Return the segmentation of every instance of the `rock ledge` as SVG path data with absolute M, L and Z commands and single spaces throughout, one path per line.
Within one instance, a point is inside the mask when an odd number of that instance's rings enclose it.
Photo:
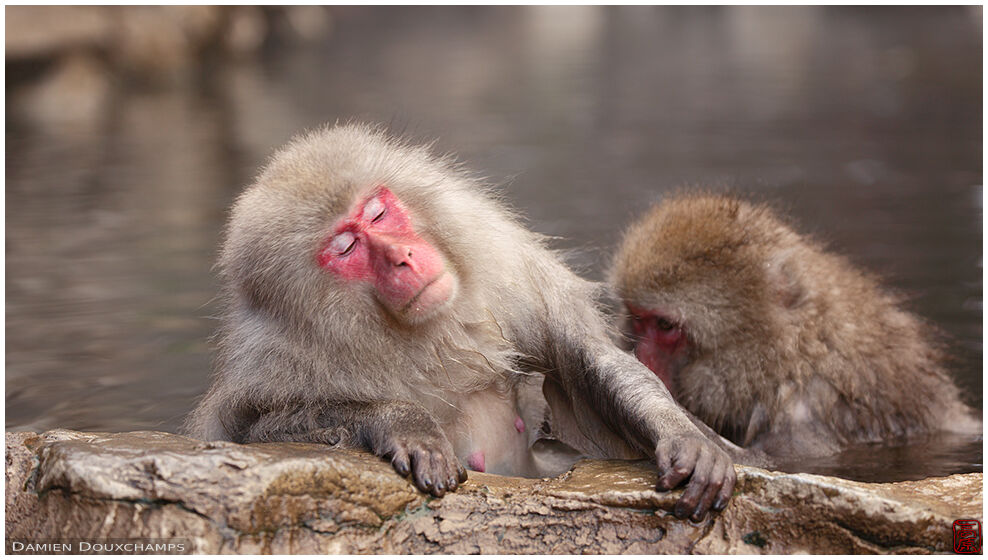
M 112 434 L 55 430 L 40 434 L 26 432 L 6 434 L 6 528 L 8 553 L 13 540 L 33 541 L 71 537 L 102 538 L 185 538 L 195 553 L 487 553 L 831 553 L 924 553 L 952 551 L 952 521 L 965 518 L 982 519 L 982 473 L 889 484 L 868 484 L 815 475 L 777 473 L 741 466 L 736 494 L 725 511 L 699 524 L 676 519 L 669 512 L 680 492 L 654 492 L 655 472 L 647 464 L 616 461 L 583 461 L 566 474 L 550 479 L 522 479 L 475 473 L 459 491 L 437 500 L 420 494 L 384 462 L 361 451 L 330 451 L 318 445 L 206 443 L 159 431 Z

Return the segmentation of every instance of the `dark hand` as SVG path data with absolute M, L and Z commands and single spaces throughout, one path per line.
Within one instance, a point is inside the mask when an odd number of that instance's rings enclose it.
M 375 451 L 380 455 L 389 459 L 397 472 L 403 476 L 412 475 L 414 483 L 421 491 L 430 493 L 437 497 L 441 497 L 448 491 L 455 491 L 459 484 L 467 480 L 467 472 L 460 464 L 451 445 L 436 425 L 435 429 L 425 430 L 412 429 L 398 433 L 389 434 Z
M 736 482 L 736 475 L 733 462 L 726 453 L 707 440 L 700 437 L 687 436 L 661 440 L 656 447 L 655 455 L 659 473 L 657 488 L 664 491 L 672 489 L 685 480 L 689 479 L 684 492 L 674 508 L 675 515 L 680 518 L 690 517 L 694 521 L 702 521 L 709 509 L 722 510 L 727 504 Z

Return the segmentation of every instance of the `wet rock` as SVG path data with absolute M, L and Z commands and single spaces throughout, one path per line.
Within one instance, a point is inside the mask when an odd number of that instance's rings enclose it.
M 254 56 L 273 35 L 272 22 L 283 21 L 281 37 L 294 41 L 316 41 L 332 32 L 332 20 L 328 8 L 316 6 L 272 7 L 246 6 L 177 6 L 13 6 L 6 9 L 5 59 L 7 72 L 8 115 L 48 129 L 51 134 L 61 134 L 66 128 L 79 135 L 90 135 L 107 125 L 107 116 L 131 85 L 150 90 L 193 85 L 205 74 L 213 74 L 222 62 Z
M 382 461 L 363 452 L 330 450 L 318 445 L 205 443 L 170 434 L 151 432 L 108 434 L 57 430 L 44 433 L 7 433 L 6 526 L 8 539 L 38 539 L 72 535 L 108 538 L 157 537 L 188 538 L 195 552 L 208 553 L 775 553 L 948 552 L 951 548 L 951 523 L 957 518 L 980 518 L 982 507 L 982 473 L 891 484 L 863 484 L 824 476 L 782 474 L 742 466 L 735 496 L 725 511 L 700 523 L 678 520 L 668 513 L 680 492 L 654 492 L 655 473 L 648 464 L 617 461 L 585 461 L 556 479 L 521 479 L 474 473 L 463 487 L 439 500 L 422 495 Z
M 129 74 L 147 82 L 180 80 L 188 69 L 194 67 L 202 51 L 218 41 L 218 37 L 223 33 L 227 12 L 222 7 L 214 6 L 133 6 L 119 7 L 109 12 L 117 27 L 113 52 L 116 64 Z
M 107 47 L 113 36 L 113 27 L 108 8 L 99 6 L 12 6 L 5 9 L 5 56 L 7 60 L 52 56 L 61 52 Z
M 161 86 L 186 83 L 204 69 L 212 67 L 209 62 L 223 59 L 227 54 L 244 57 L 255 54 L 273 36 L 272 22 L 282 22 L 282 38 L 292 41 L 315 41 L 331 34 L 333 20 L 329 9 L 319 6 L 260 7 L 256 6 L 174 6 L 12 6 L 6 10 L 5 56 L 8 70 L 8 85 L 27 86 L 63 65 L 63 59 L 83 56 L 98 60 L 103 67 L 100 71 L 146 86 Z M 71 92 L 71 82 L 54 80 L 55 84 L 63 84 Z

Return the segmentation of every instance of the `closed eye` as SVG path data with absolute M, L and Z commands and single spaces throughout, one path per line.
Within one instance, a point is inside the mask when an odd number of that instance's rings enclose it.
M 363 210 L 363 217 L 365 220 L 369 218 L 372 223 L 377 222 L 382 219 L 386 212 L 386 206 L 379 197 L 375 197 L 368 201 Z
M 677 327 L 677 324 L 669 320 L 659 316 L 656 320 L 656 324 L 657 328 L 664 331 L 668 331 L 673 329 Z
M 357 243 L 357 237 L 351 232 L 344 232 L 334 237 L 330 243 L 329 248 L 335 255 L 341 256 L 345 256 L 352 252 Z

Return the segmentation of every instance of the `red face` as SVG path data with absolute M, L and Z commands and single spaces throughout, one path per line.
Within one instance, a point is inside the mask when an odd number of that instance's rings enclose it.
M 629 303 L 625 303 L 632 317 L 632 331 L 635 338 L 635 356 L 659 377 L 674 396 L 676 390 L 675 385 L 676 375 L 683 365 L 687 356 L 688 342 L 682 327 L 661 314 L 654 311 L 637 307 Z
M 317 256 L 317 261 L 321 267 L 347 282 L 364 282 L 372 285 L 377 300 L 396 317 L 406 322 L 415 323 L 426 320 L 452 300 L 456 289 L 456 278 L 449 272 L 439 251 L 415 232 L 408 212 L 392 192 L 383 186 L 354 205 L 349 214 L 338 221 Z

